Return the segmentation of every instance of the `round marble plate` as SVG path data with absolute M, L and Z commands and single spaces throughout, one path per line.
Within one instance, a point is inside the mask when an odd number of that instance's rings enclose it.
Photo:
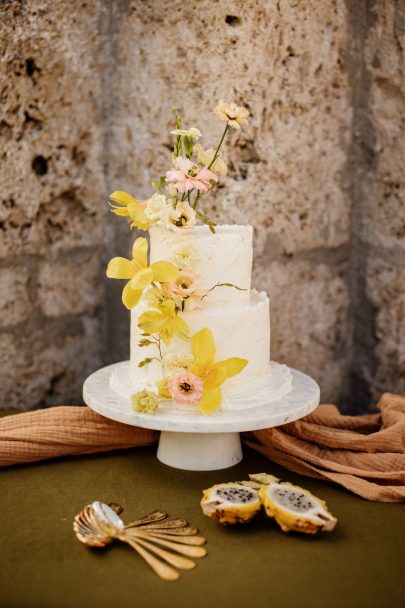
M 169 410 L 158 411 L 153 416 L 132 411 L 129 400 L 110 388 L 110 377 L 117 363 L 98 370 L 87 378 L 83 387 L 83 399 L 89 407 L 105 417 L 127 424 L 162 431 L 158 452 L 158 458 L 165 463 L 175 467 L 190 470 L 210 470 L 226 468 L 235 464 L 243 458 L 238 433 L 277 426 L 296 420 L 308 414 L 319 405 L 320 391 L 318 384 L 310 377 L 302 372 L 292 369 L 292 390 L 278 401 L 269 400 L 269 404 L 238 411 L 219 411 L 209 416 L 205 416 L 198 412 Z M 252 400 L 255 395 L 255 387 L 253 383 L 251 387 Z

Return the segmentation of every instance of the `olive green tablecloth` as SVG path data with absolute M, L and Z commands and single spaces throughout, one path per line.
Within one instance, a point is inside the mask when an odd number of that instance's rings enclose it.
M 0 514 L 1 519 L 0 552 L 0 607 L 54 608 L 65 607 L 90 608 L 187 608 L 236 608 L 247 606 L 338 608 L 395 608 L 404 605 L 405 510 L 403 504 L 383 504 L 367 502 L 327 483 L 297 476 L 279 468 L 258 454 L 246 448 L 244 461 L 232 469 L 214 472 L 187 472 L 170 468 L 157 461 L 154 447 L 81 457 L 68 457 L 57 460 L 8 468 L 0 471 Z M 72 530 L 72 518 L 82 507 L 95 499 L 118 502 L 125 508 L 123 517 L 128 521 L 156 509 L 165 509 L 173 516 L 187 517 L 207 538 L 208 557 L 199 560 L 195 571 L 185 572 L 179 581 L 173 583 L 161 582 L 130 547 L 118 544 L 105 549 L 90 549 L 77 541 Z M 244 527 L 225 528 L 202 516 L 199 504 L 202 489 L 221 481 L 246 478 L 249 472 L 267 471 L 308 488 L 325 500 L 340 522 L 334 532 L 314 537 L 283 534 L 275 524 L 263 517 Z

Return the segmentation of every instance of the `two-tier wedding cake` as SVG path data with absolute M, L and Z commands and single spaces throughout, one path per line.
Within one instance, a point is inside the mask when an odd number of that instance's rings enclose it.
M 229 225 L 217 226 L 198 209 L 201 197 L 218 184 L 219 175 L 226 175 L 226 167 L 219 148 L 229 127 L 240 128 L 246 121 L 248 111 L 238 106 L 221 102 L 216 111 L 219 117 L 226 121 L 225 131 L 218 148 L 205 150 L 196 142 L 202 134 L 197 129 L 181 130 L 180 116 L 176 114 L 175 142 L 172 156 L 174 168 L 154 184 L 157 192 L 147 200 L 141 201 L 123 192 L 115 192 L 110 196 L 114 214 L 128 218 L 132 226 L 150 233 L 150 245 L 144 237 L 136 238 L 132 251 L 132 259 L 114 258 L 109 263 L 107 277 L 127 280 L 123 293 L 123 304 L 131 310 L 130 361 L 128 365 L 115 367 L 110 379 L 110 387 L 127 399 L 136 411 L 150 415 L 158 408 L 211 414 L 218 410 L 235 410 L 257 407 L 279 399 L 291 390 L 291 373 L 287 366 L 270 362 L 270 319 L 269 300 L 266 293 L 251 290 L 252 251 L 253 228 L 248 225 Z

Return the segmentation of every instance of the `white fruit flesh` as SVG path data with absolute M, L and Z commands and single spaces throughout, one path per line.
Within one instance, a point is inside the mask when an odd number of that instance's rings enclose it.
M 274 483 L 262 489 L 260 493 L 267 515 L 274 517 L 284 531 L 295 530 L 310 533 L 315 533 L 319 530 L 332 530 L 335 526 L 337 522 L 336 518 L 331 515 L 327 509 L 326 504 L 306 490 L 288 483 L 282 484 Z
M 201 504 L 204 514 L 217 519 L 224 524 L 245 523 L 251 520 L 261 507 L 261 502 L 257 492 L 255 489 L 238 484 L 232 483 L 226 484 L 218 484 L 204 491 Z

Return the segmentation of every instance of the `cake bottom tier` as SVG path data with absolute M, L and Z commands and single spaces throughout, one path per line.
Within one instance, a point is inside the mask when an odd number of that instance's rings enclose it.
M 255 380 L 239 386 L 236 391 L 232 386 L 222 385 L 223 397 L 220 409 L 232 411 L 254 408 L 267 405 L 273 401 L 278 401 L 290 392 L 292 388 L 292 375 L 290 369 L 285 365 L 274 362 L 269 362 L 267 371 Z M 110 378 L 110 387 L 121 396 L 127 399 L 130 405 L 131 396 L 141 390 L 155 390 L 155 385 L 138 379 L 131 373 L 130 362 L 116 364 Z M 198 411 L 198 405 L 181 405 L 169 400 L 164 400 L 158 408 L 163 411 L 168 409 L 181 412 L 190 411 Z
M 216 348 L 215 362 L 232 357 L 238 357 L 246 359 L 248 363 L 242 372 L 224 383 L 223 388 L 228 387 L 237 392 L 249 383 L 258 381 L 267 374 L 270 357 L 270 324 L 269 299 L 265 293 L 252 290 L 248 304 L 234 309 L 225 303 L 190 312 L 179 313 L 189 326 L 191 335 L 207 327 L 212 331 Z M 140 347 L 139 342 L 143 336 L 138 326 L 138 318 L 147 308 L 147 303 L 141 301 L 131 312 L 131 376 L 136 384 L 144 384 L 156 387 L 155 382 L 174 372 L 169 365 L 170 357 L 186 356 L 191 354 L 191 343 L 175 336 L 166 349 L 162 343 L 163 366 L 160 361 L 153 360 L 144 366 L 141 362 L 148 357 L 156 357 L 156 345 Z

